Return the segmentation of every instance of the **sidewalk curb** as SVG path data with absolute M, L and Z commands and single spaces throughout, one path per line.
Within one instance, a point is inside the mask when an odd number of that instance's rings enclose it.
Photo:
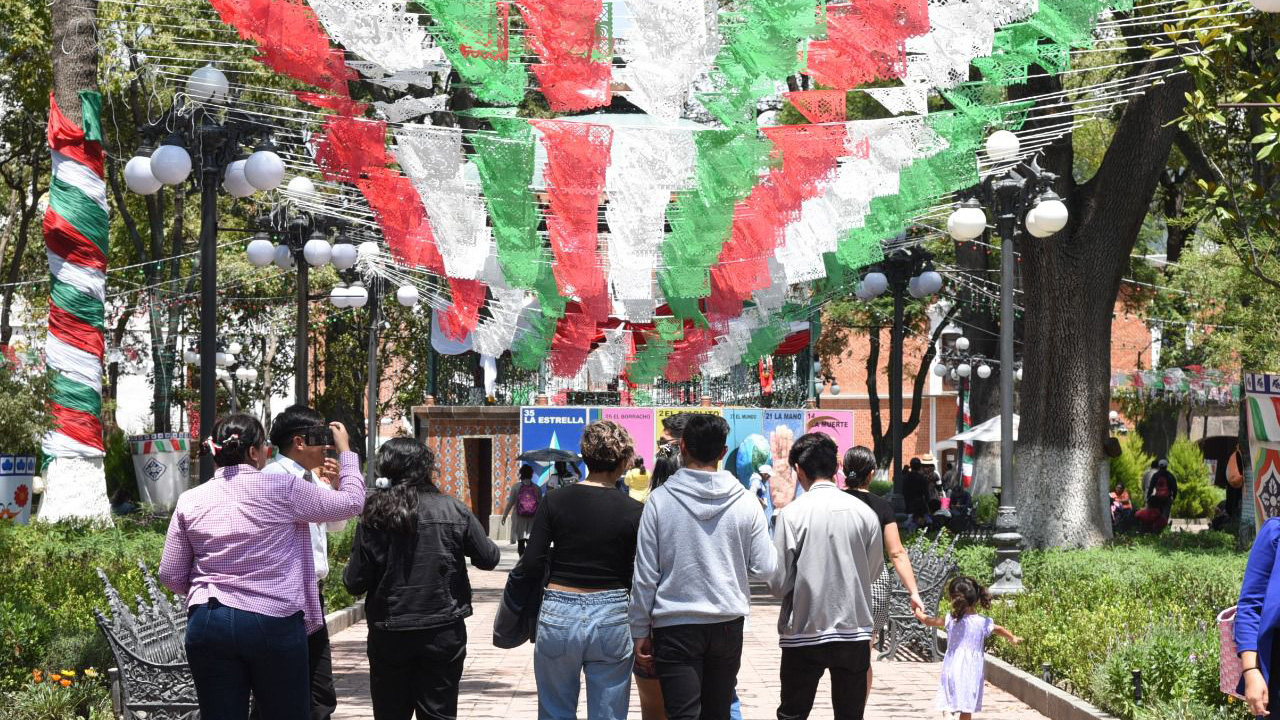
M 985 663 L 986 679 L 995 686 L 1009 693 L 1033 709 L 1054 720 L 1118 720 L 1113 716 L 1065 691 L 988 654 Z
M 365 600 L 357 600 L 353 605 L 330 613 L 324 618 L 330 637 L 365 619 Z

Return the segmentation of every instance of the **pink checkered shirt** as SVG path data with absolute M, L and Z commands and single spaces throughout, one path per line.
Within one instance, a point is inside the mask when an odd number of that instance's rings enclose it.
M 230 607 L 274 617 L 287 617 L 302 609 L 308 634 L 323 626 L 308 523 L 341 521 L 357 515 L 364 505 L 365 487 L 355 452 L 343 452 L 340 457 L 341 488 L 337 491 L 324 490 L 301 478 L 290 475 L 265 474 L 248 465 L 219 468 L 211 480 L 181 494 L 170 522 L 159 572 L 160 581 L 174 593 L 187 595 L 187 607 L 206 603 L 211 597 Z

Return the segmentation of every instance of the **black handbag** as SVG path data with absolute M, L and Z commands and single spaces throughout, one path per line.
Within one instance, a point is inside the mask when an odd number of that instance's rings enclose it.
M 526 571 L 521 560 L 509 573 L 502 598 L 495 616 L 493 630 L 493 646 L 503 649 L 513 649 L 527 642 L 536 642 L 536 628 L 544 590 L 550 570 L 549 561 L 543 577 L 533 579 Z

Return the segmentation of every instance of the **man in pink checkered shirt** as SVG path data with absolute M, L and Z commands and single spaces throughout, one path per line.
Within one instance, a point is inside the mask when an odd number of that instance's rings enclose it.
M 339 423 L 331 424 L 340 464 L 340 488 L 326 491 L 299 477 L 262 474 L 269 452 L 262 424 L 249 415 L 230 415 L 219 420 L 214 430 L 211 447 L 218 469 L 211 481 L 183 493 L 172 516 L 159 573 L 161 581 L 173 592 L 187 595 L 188 619 L 186 646 L 204 720 L 245 720 L 251 690 L 265 717 L 275 720 L 307 720 L 311 709 L 306 635 L 323 625 L 308 523 L 340 521 L 357 515 L 363 507 L 365 486 L 345 428 Z

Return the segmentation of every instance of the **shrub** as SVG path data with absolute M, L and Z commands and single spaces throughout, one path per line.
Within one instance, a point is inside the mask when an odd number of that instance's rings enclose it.
M 47 401 L 50 393 L 50 375 L 17 368 L 7 359 L 0 357 L 0 436 L 4 441 L 4 447 L 0 448 L 0 452 L 15 454 L 36 455 L 39 449 L 39 438 L 54 425 Z
M 1126 719 L 1134 718 L 1133 707 L 1123 705 L 1121 689 L 1127 690 L 1131 669 L 1143 669 L 1144 679 L 1154 675 L 1166 676 L 1177 697 L 1156 694 L 1157 685 L 1147 685 L 1147 696 L 1216 706 L 1226 704 L 1226 697 L 1217 692 L 1217 645 L 1213 622 L 1218 611 L 1235 603 L 1247 557 L 1231 551 L 1219 533 L 1194 541 L 1185 533 L 1173 533 L 1157 538 L 1136 539 L 1123 544 L 1088 550 L 1027 550 L 1022 557 L 1026 594 L 996 601 L 989 613 L 996 621 L 1028 640 L 1017 648 L 1004 643 L 993 643 L 991 651 L 1034 675 L 1040 674 L 1042 663 L 1051 663 L 1058 685 Z M 988 583 L 992 578 L 993 548 L 970 546 L 957 550 L 958 571 Z M 1105 660 L 1115 677 L 1109 684 L 1097 679 Z M 1181 548 L 1193 543 L 1204 543 L 1193 552 Z
M 1110 478 L 1112 490 L 1118 483 L 1123 483 L 1128 491 L 1135 510 L 1139 509 L 1146 504 L 1142 489 L 1142 478 L 1155 459 L 1143 450 L 1142 437 L 1136 432 L 1131 432 L 1120 438 L 1121 455 L 1110 459 Z
M 108 497 L 113 499 L 117 491 L 124 490 L 128 497 L 136 503 L 140 500 L 130 445 L 122 429 L 115 428 L 106 435 L 106 451 L 103 465 L 107 484 Z
M 1171 513 L 1173 517 L 1184 518 L 1203 518 L 1211 516 L 1216 506 L 1225 499 L 1225 490 L 1214 486 L 1207 466 L 1200 448 L 1193 442 L 1183 439 L 1174 443 L 1169 454 L 1169 469 L 1178 483 L 1178 495 L 1172 506 Z
M 869 488 L 870 492 L 881 497 L 885 497 L 889 495 L 894 487 L 892 481 L 876 479 L 871 481 Z
M 1251 717 L 1242 702 L 1224 706 L 1209 705 L 1192 700 L 1165 700 L 1154 698 L 1150 703 L 1146 703 L 1136 711 L 1136 720 L 1246 720 Z
M 998 507 L 998 502 L 994 494 L 985 493 L 977 496 L 974 500 L 974 510 L 976 522 L 980 525 L 990 525 L 994 523 L 996 518 Z

